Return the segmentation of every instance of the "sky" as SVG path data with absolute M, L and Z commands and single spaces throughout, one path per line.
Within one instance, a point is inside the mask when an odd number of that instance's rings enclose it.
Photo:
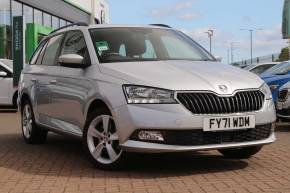
M 229 56 L 231 42 L 233 42 L 233 49 L 234 61 L 238 61 L 250 58 L 250 31 L 242 31 L 239 29 L 255 29 L 253 36 L 253 55 L 254 57 L 267 55 L 280 52 L 282 48 L 287 46 L 287 40 L 283 40 L 281 32 L 283 0 L 109 0 L 110 12 L 110 23 L 115 24 L 143 24 L 162 23 L 167 24 L 177 29 L 181 30 L 191 37 L 207 49 L 209 50 L 209 38 L 205 32 L 209 29 L 214 30 L 213 43 L 213 55 L 222 57 L 225 63 L 232 60 Z

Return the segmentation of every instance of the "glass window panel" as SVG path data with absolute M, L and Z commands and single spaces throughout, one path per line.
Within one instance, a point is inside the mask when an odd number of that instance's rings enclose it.
M 76 54 L 81 56 L 84 57 L 84 63 L 90 63 L 90 59 L 88 51 L 84 37 L 82 32 L 76 31 L 78 32 L 69 32 L 65 38 L 64 42 L 60 55 L 72 54 Z
M 43 25 L 47 27 L 51 27 L 51 15 L 47 14 L 48 13 L 43 13 Z
M 170 58 L 177 58 L 175 59 L 185 58 L 189 59 L 196 58 L 200 58 L 199 52 L 195 52 L 190 46 L 190 44 L 185 43 L 184 40 L 183 40 L 179 38 L 167 36 L 162 36 L 161 39 L 162 42 L 167 51 Z
M 11 25 L 10 8 L 10 0 L 0 0 L 0 58 L 6 58 L 11 59 L 12 57 L 12 51 L 11 47 L 12 43 L 11 38 L 12 40 L 11 29 L 12 29 L 10 25 Z
M 28 23 L 33 23 L 33 8 L 29 7 L 30 6 L 23 5 L 23 13 L 25 18 L 25 22 Z
M 42 60 L 42 64 L 47 65 L 55 65 L 55 61 L 57 54 L 58 51 L 62 41 L 63 34 L 59 35 L 58 35 L 51 38 L 48 43 Z
M 12 15 L 15 16 L 22 16 L 22 4 L 15 1 L 12 1 Z
M 0 3 L 0 25 L 10 25 L 10 1 L 8 0 L 1 0 Z
M 38 56 L 36 61 L 35 62 L 36 65 L 41 65 L 42 64 L 43 56 L 44 58 L 44 53 L 46 49 L 48 43 L 47 40 L 44 44 L 44 45 L 39 54 L 39 56 Z
M 60 27 L 66 26 L 66 21 L 62 19 L 60 19 Z
M 36 9 L 34 9 L 34 23 L 38 24 L 43 25 L 42 20 L 42 12 Z
M 59 18 L 58 18 L 54 16 L 52 16 L 52 28 L 55 29 L 59 28 Z
M 11 78 L 12 77 L 12 73 L 10 71 L 0 64 L 0 71 L 3 71 L 7 73 L 8 74 L 4 77 L 7 78 Z
M 40 57 L 44 54 L 40 54 L 43 53 L 44 47 L 46 44 L 45 40 L 43 43 L 42 41 L 42 44 L 38 46 L 38 47 L 34 53 L 31 59 L 30 64 L 37 64 L 38 61 L 38 64 L 42 64 L 41 63 L 42 58 Z

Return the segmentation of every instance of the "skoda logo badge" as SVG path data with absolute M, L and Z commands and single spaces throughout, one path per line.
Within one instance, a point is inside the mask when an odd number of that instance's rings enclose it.
M 221 92 L 226 93 L 228 90 L 227 86 L 225 85 L 219 85 L 219 88 Z

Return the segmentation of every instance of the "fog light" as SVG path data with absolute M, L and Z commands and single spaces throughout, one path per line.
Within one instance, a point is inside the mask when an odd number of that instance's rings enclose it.
M 153 141 L 164 141 L 164 139 L 161 133 L 162 132 L 156 131 L 141 131 L 138 133 L 138 137 L 140 140 Z

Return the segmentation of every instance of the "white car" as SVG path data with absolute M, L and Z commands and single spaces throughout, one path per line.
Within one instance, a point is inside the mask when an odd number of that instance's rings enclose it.
M 0 59 L 0 107 L 3 108 L 9 107 L 17 108 L 17 98 L 18 96 L 17 91 L 17 87 L 13 87 L 13 62 L 10 60 L 4 59 Z
M 164 26 L 97 25 L 87 26 L 76 24 L 58 30 L 52 33 L 42 41 L 28 65 L 23 69 L 19 84 L 19 107 L 21 107 L 23 137 L 28 144 L 43 143 L 47 136 L 47 131 L 58 132 L 77 136 L 82 138 L 84 148 L 90 159 L 98 166 L 102 168 L 112 168 L 120 166 L 124 161 L 128 152 L 152 153 L 173 152 L 183 152 L 205 150 L 217 150 L 225 156 L 240 159 L 248 158 L 260 151 L 263 145 L 269 144 L 275 141 L 275 136 L 272 123 L 277 119 L 270 89 L 259 77 L 252 73 L 219 62 L 203 48 L 189 37 L 180 31 Z
M 278 64 L 280 64 L 280 62 L 269 62 L 267 63 L 262 63 L 254 65 L 250 65 L 244 68 L 243 69 L 254 73 L 258 75 L 262 74 L 263 73 L 269 69 L 277 65 Z

